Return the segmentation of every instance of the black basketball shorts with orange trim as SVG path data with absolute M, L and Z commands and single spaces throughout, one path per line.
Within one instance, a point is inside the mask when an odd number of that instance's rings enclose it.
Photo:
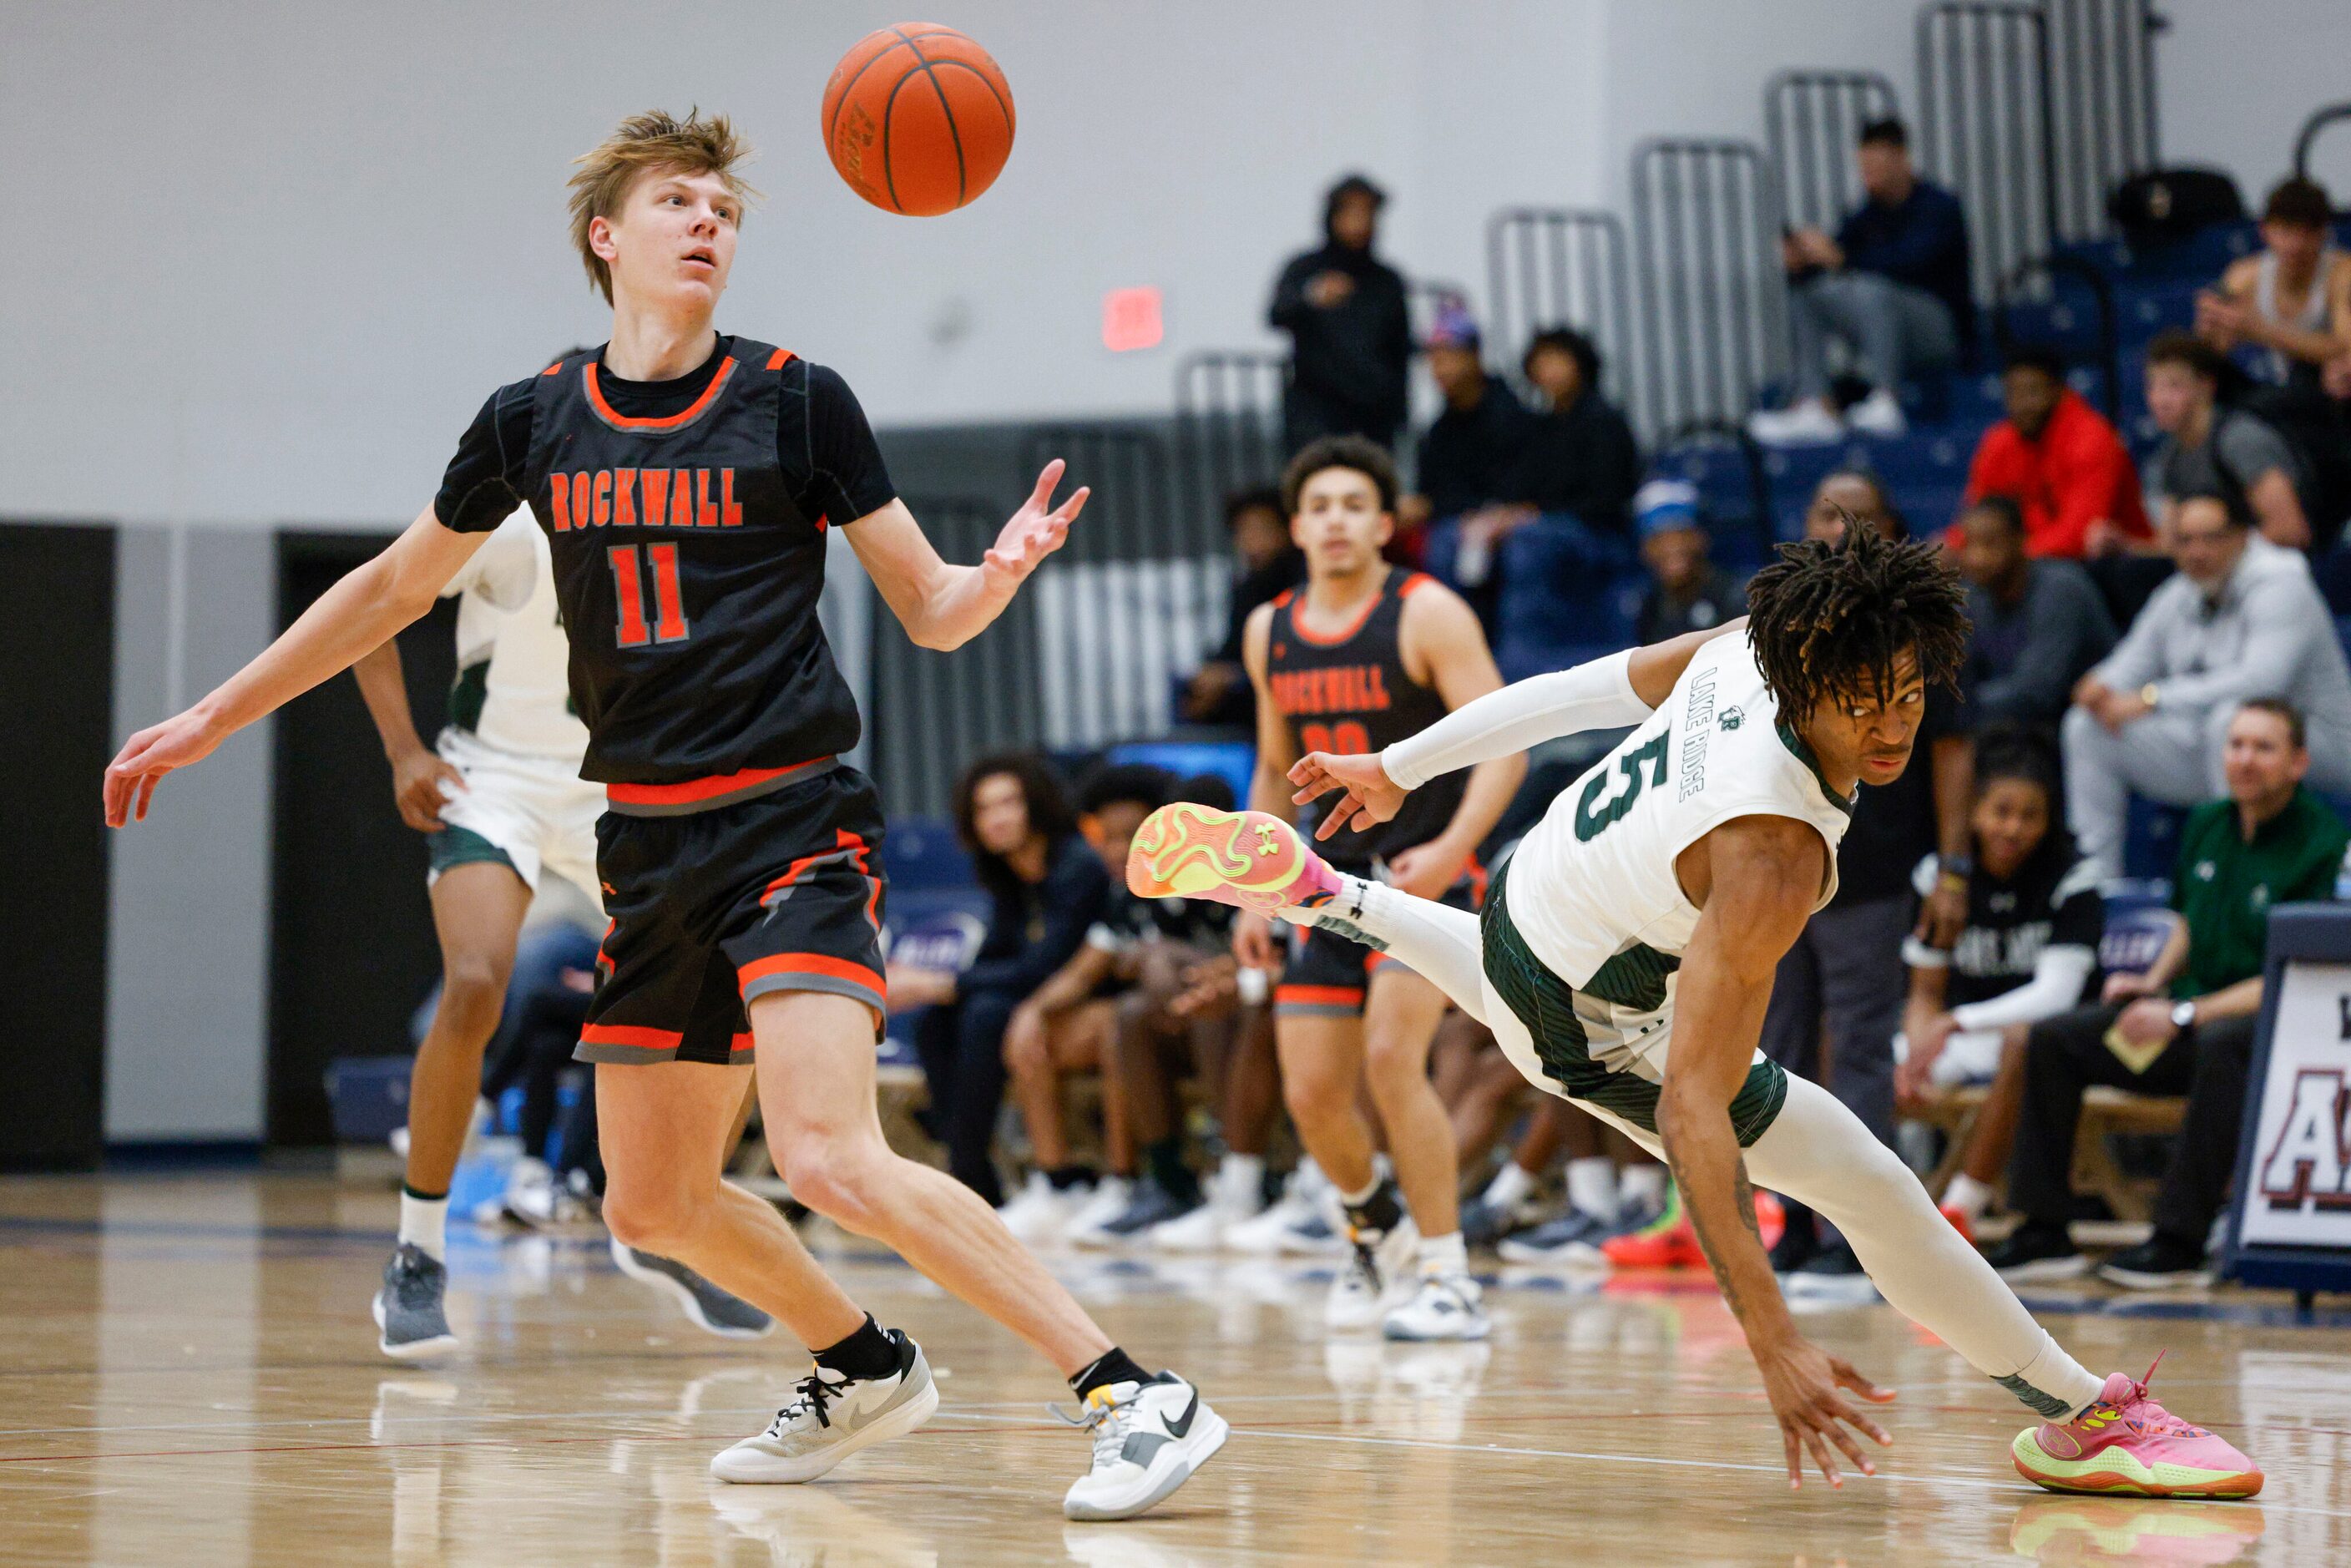
M 1282 974 L 1272 993 L 1276 1018 L 1318 1017 L 1359 1018 L 1364 1011 L 1370 977 L 1375 971 L 1392 965 L 1409 971 L 1409 967 L 1387 954 L 1317 927 L 1293 926 L 1290 949 Z M 1480 905 L 1489 877 L 1483 866 L 1473 863 L 1470 871 L 1437 901 L 1446 906 L 1475 912 Z M 1369 874 L 1357 867 L 1353 874 Z
M 591 1062 L 641 1063 L 676 1061 L 749 1063 L 752 1047 L 746 1006 L 761 995 L 795 990 L 845 995 L 873 1009 L 877 1030 L 886 1006 L 880 935 L 886 885 L 879 857 L 884 822 L 871 780 L 850 768 L 829 766 L 817 775 L 745 800 L 681 814 L 639 816 L 610 811 L 600 821 L 598 865 L 611 924 L 597 959 L 600 981 L 574 1057 Z

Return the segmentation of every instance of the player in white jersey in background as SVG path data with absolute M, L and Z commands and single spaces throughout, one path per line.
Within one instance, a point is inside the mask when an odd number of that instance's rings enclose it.
M 1928 685 L 1954 677 L 1969 632 L 1959 582 L 1931 543 L 1889 543 L 1866 528 L 1848 528 L 1844 542 L 1787 545 L 1750 587 L 1750 619 L 1504 687 L 1371 757 L 1306 756 L 1291 773 L 1301 802 L 1338 791 L 1318 837 L 1359 818 L 1384 821 L 1426 779 L 1588 728 L 1638 727 L 1559 799 L 1520 844 L 1476 916 L 1334 871 L 1280 819 L 1173 804 L 1148 820 L 1136 838 L 1129 881 L 1138 894 L 1213 897 L 1381 946 L 1488 1023 L 1530 1082 L 1582 1105 L 1667 1160 L 1726 1301 L 1740 1320 L 1782 1429 L 1791 1483 L 1799 1484 L 1806 1448 L 1833 1486 L 1842 1484 L 1834 1453 L 1874 1474 L 1848 1426 L 1883 1444 L 1891 1438 L 1844 1390 L 1876 1403 L 1895 1397 L 1797 1333 L 1755 1228 L 1750 1179 L 1813 1207 L 1842 1230 L 1881 1294 L 2043 1417 L 2011 1445 L 2019 1471 L 2048 1489 L 2242 1498 L 2260 1490 L 2261 1472 L 2228 1442 L 2168 1415 L 2128 1374 L 2095 1378 L 2053 1341 L 1971 1246 L 1941 1218 L 1915 1175 L 1832 1095 L 1763 1058 L 1757 1045 L 1777 963 L 1835 888 L 1835 857 L 1859 783 L 1890 783 L 1908 764 Z
M 456 1348 L 445 1312 L 447 1194 L 480 1096 L 485 1049 L 499 1025 L 522 925 L 547 872 L 573 883 L 601 916 L 595 831 L 606 792 L 578 776 L 589 735 L 570 705 L 568 643 L 558 612 L 549 543 L 527 508 L 509 516 L 443 593 L 457 597 L 457 668 L 446 726 L 428 750 L 413 722 L 396 643 L 388 641 L 353 666 L 361 693 L 385 747 L 402 821 L 430 837 L 430 898 L 444 962 L 442 994 L 412 1072 L 399 1238 L 373 1307 L 383 1353 L 401 1359 L 427 1358 Z M 614 1258 L 624 1271 L 670 1294 L 698 1325 L 726 1337 L 757 1337 L 773 1326 L 767 1315 L 672 1261 L 614 1245 Z

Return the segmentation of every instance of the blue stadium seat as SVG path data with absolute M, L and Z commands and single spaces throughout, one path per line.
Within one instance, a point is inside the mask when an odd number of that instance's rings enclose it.
M 1159 768 L 1181 779 L 1206 773 L 1216 774 L 1231 785 L 1236 801 L 1245 804 L 1249 797 L 1250 778 L 1255 767 L 1255 747 L 1246 742 L 1200 742 L 1136 741 L 1113 747 L 1106 754 L 1107 760 L 1119 765 L 1137 764 Z
M 2168 879 L 2177 860 L 2179 831 L 2186 814 L 2184 809 L 2162 804 L 2134 794 L 2129 799 L 2123 858 L 2125 875 L 2143 879 Z
M 972 865 L 949 823 L 936 818 L 911 815 L 893 819 L 883 841 L 881 859 L 891 885 L 893 907 L 904 894 L 922 889 L 956 889 L 974 884 Z

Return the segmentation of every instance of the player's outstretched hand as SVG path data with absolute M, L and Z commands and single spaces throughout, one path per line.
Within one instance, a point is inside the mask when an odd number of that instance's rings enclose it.
M 1389 779 L 1376 754 L 1352 755 L 1310 752 L 1293 765 L 1288 778 L 1298 788 L 1292 800 L 1302 805 L 1333 790 L 1344 791 L 1343 798 L 1328 809 L 1317 828 L 1316 839 L 1328 840 L 1343 826 L 1353 825 L 1360 831 L 1392 819 L 1400 809 L 1407 791 Z
M 463 792 L 465 787 L 462 773 L 436 753 L 419 745 L 393 763 L 395 800 L 403 822 L 413 830 L 428 833 L 442 831 L 446 827 L 439 814 L 451 791 Z
M 105 821 L 116 829 L 144 817 L 157 786 L 164 773 L 197 762 L 215 749 L 222 737 L 193 709 L 132 735 L 105 771 L 102 794 Z
M 1865 1475 L 1875 1475 L 1875 1466 L 1844 1428 L 1848 1424 L 1881 1446 L 1891 1445 L 1891 1435 L 1840 1393 L 1846 1390 L 1871 1403 L 1891 1403 L 1896 1393 L 1876 1388 L 1845 1362 L 1792 1334 L 1784 1348 L 1759 1354 L 1757 1359 L 1782 1435 L 1791 1488 L 1801 1490 L 1803 1459 L 1807 1450 L 1833 1489 L 1843 1486 L 1843 1478 L 1830 1449 L 1840 1451 Z
M 1090 496 L 1090 488 L 1081 486 L 1057 507 L 1051 505 L 1052 496 L 1066 469 L 1062 460 L 1056 458 L 1046 465 L 1031 495 L 1008 522 L 993 547 L 985 553 L 983 570 L 1017 587 L 1045 557 L 1062 546 L 1068 531 Z

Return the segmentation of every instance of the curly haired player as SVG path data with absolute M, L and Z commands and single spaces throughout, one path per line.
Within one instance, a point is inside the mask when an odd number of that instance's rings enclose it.
M 1337 792 L 1321 834 L 1359 817 L 1382 821 L 1429 779 L 1568 733 L 1632 724 L 1633 733 L 1552 803 L 1472 916 L 1334 871 L 1283 822 L 1174 804 L 1144 825 L 1129 869 L 1138 893 L 1215 897 L 1383 946 L 1487 1022 L 1528 1080 L 1591 1111 L 1668 1160 L 1725 1298 L 1740 1322 L 1782 1429 L 1791 1483 L 1798 1486 L 1806 1449 L 1833 1486 L 1842 1484 L 1836 1455 L 1874 1474 L 1850 1427 L 1883 1445 L 1891 1439 L 1860 1404 L 1894 1398 L 1796 1333 L 1753 1225 L 1750 1179 L 1809 1205 L 1840 1228 L 1882 1294 L 2043 1418 L 2011 1446 L 2020 1471 L 2048 1489 L 2242 1498 L 2260 1490 L 2261 1472 L 2226 1440 L 2172 1417 L 2127 1374 L 2097 1379 L 2061 1349 L 1937 1209 L 1913 1174 L 1828 1092 L 1786 1074 L 1756 1050 L 1775 968 L 1808 919 L 1834 892 L 1835 857 L 1858 784 L 1893 781 L 1908 763 L 1928 684 L 1952 680 L 1969 631 L 1959 581 L 1929 545 L 1889 542 L 1857 526 L 1839 543 L 1795 543 L 1752 582 L 1750 619 L 1504 687 L 1373 757 L 1306 756 L 1291 772 L 1301 801 Z

